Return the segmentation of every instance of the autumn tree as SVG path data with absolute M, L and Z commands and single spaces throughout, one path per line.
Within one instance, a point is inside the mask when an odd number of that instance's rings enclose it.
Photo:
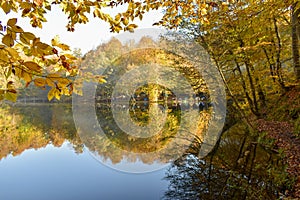
M 209 23 L 205 24 L 193 21 L 193 18 L 187 18 L 182 21 L 179 26 L 183 33 L 192 37 L 200 43 L 209 53 L 216 64 L 227 88 L 227 92 L 235 102 L 237 107 L 240 109 L 250 110 L 254 115 L 261 116 L 262 112 L 262 108 L 266 105 L 269 95 L 277 91 L 286 90 L 293 80 L 293 75 L 289 72 L 293 66 L 291 56 L 291 43 L 295 46 L 293 41 L 290 40 L 291 26 L 290 10 L 291 2 L 258 2 L 238 1 L 227 4 L 225 3 L 211 3 L 207 6 Z M 297 57 L 298 50 L 295 50 L 294 61 L 300 60 Z
M 11 12 L 20 13 L 22 17 L 29 18 L 33 27 L 43 28 L 43 23 L 47 21 L 45 14 L 51 11 L 52 6 L 59 6 L 68 20 L 66 27 L 68 31 L 75 31 L 76 25 L 88 23 L 90 14 L 110 24 L 110 30 L 113 32 L 128 31 L 132 32 L 137 26 L 134 22 L 135 18 L 142 20 L 145 13 L 154 10 L 160 9 L 164 10 L 162 19 L 154 25 L 161 25 L 167 28 L 177 28 L 187 21 L 194 27 L 201 25 L 207 26 L 205 31 L 211 36 L 210 32 L 226 29 L 231 36 L 227 42 L 234 40 L 232 47 L 234 51 L 224 51 L 223 57 L 232 55 L 236 57 L 231 59 L 238 73 L 240 68 L 246 67 L 246 77 L 239 76 L 245 84 L 240 84 L 253 113 L 258 114 L 258 102 L 263 99 L 263 92 L 259 87 L 261 80 L 253 76 L 255 66 L 252 60 L 248 58 L 250 54 L 255 54 L 257 59 L 262 52 L 266 58 L 272 77 L 283 86 L 284 78 L 281 71 L 283 62 L 287 58 L 281 58 L 287 48 L 283 48 L 283 39 L 278 28 L 291 21 L 288 15 L 292 11 L 294 20 L 294 31 L 298 27 L 297 20 L 299 4 L 291 0 L 274 2 L 256 1 L 228 1 L 224 2 L 195 0 L 157 1 L 138 1 L 128 0 L 106 1 L 93 1 L 81 0 L 77 1 L 55 0 L 35 0 L 31 1 L 11 0 L 1 2 L 0 6 L 6 15 Z M 0 29 L 2 37 L 2 43 L 0 47 L 0 62 L 3 78 L 0 93 L 0 99 L 16 100 L 15 78 L 23 80 L 25 85 L 33 84 L 42 88 L 46 86 L 52 87 L 48 96 L 50 100 L 54 97 L 59 99 L 61 95 L 70 95 L 78 85 L 73 82 L 71 77 L 81 73 L 74 61 L 74 57 L 70 55 L 68 46 L 59 42 L 58 38 L 54 38 L 51 44 L 46 44 L 33 34 L 22 29 L 17 22 L 17 19 L 11 19 L 7 22 L 2 22 Z M 297 51 L 297 38 L 293 37 L 294 67 L 299 80 L 299 71 Z M 105 8 L 118 8 L 123 7 L 123 11 L 113 16 L 105 12 Z M 267 24 L 266 31 L 260 24 Z M 85 79 L 90 80 L 94 78 L 89 75 Z M 216 13 L 221 14 L 216 21 Z M 267 39 L 263 36 L 268 31 Z M 217 38 L 213 35 L 214 39 L 217 43 Z M 225 49 L 220 48 L 220 52 Z
M 38 87 L 43 88 L 47 86 L 51 87 L 48 96 L 49 100 L 55 97 L 59 100 L 61 95 L 68 95 L 72 94 L 74 87 L 80 87 L 72 81 L 71 77 L 76 75 L 81 72 L 74 63 L 74 57 L 68 53 L 69 47 L 59 42 L 58 38 L 54 38 L 51 44 L 47 44 L 41 41 L 38 36 L 24 30 L 17 23 L 17 18 L 12 18 L 7 23 L 3 22 L 0 26 L 2 38 L 2 43 L 0 47 L 0 62 L 3 78 L 3 84 L 1 85 L 0 98 L 15 101 L 17 92 L 15 85 L 16 80 L 21 79 L 26 86 L 33 83 Z M 129 31 L 131 32 L 138 26 L 133 23 L 134 18 L 142 19 L 144 13 L 162 7 L 166 8 L 167 12 L 164 17 L 163 21 L 170 21 L 174 20 L 175 25 L 181 22 L 177 14 L 182 13 L 182 17 L 195 13 L 192 8 L 197 4 L 202 3 L 199 1 L 188 1 L 188 3 L 179 1 L 175 4 L 170 1 L 163 2 L 159 1 L 146 1 L 142 2 L 138 1 L 90 1 L 82 0 L 78 1 L 38 0 L 29 1 L 13 0 L 8 1 L 1 1 L 0 6 L 6 15 L 11 12 L 20 13 L 23 18 L 29 18 L 30 22 L 33 27 L 43 28 L 43 23 L 47 21 L 44 14 L 51 12 L 51 8 L 57 4 L 68 19 L 68 23 L 66 27 L 68 31 L 74 31 L 77 24 L 84 24 L 89 22 L 88 14 L 92 13 L 94 17 L 98 18 L 109 23 L 111 32 Z M 125 11 L 112 16 L 102 11 L 106 8 L 114 8 L 124 6 Z M 94 77 L 88 76 L 86 78 L 88 81 Z M 161 20 L 160 24 L 164 24 Z

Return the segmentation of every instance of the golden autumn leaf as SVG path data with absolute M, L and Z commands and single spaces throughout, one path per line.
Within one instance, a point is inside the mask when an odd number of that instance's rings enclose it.
M 20 35 L 24 35 L 22 36 L 26 38 L 29 40 L 34 40 L 36 38 L 34 34 L 29 32 L 24 32 Z
M 133 32 L 135 28 L 139 27 L 135 24 L 129 24 L 126 29 L 130 32 Z
M 1 7 L 6 14 L 8 14 L 10 12 L 11 8 L 10 4 L 8 3 L 10 2 L 5 1 L 1 6 Z
M 65 51 L 71 50 L 69 49 L 71 48 L 67 45 L 62 43 L 60 43 L 59 36 L 58 35 L 56 36 L 51 40 L 51 44 L 54 46 L 56 46 Z
M 20 34 L 20 38 L 21 42 L 22 42 L 29 45 L 31 40 L 34 40 L 36 38 L 35 35 L 29 32 L 23 32 Z
M 17 53 L 16 49 L 9 47 L 5 48 L 5 49 L 9 54 L 9 55 L 15 59 L 18 59 L 20 57 L 18 51 Z
M 23 65 L 27 67 L 29 69 L 36 72 L 41 72 L 42 67 L 40 66 L 36 63 L 32 61 L 26 61 L 28 62 L 24 62 Z
M 54 98 L 56 90 L 56 88 L 54 87 L 49 90 L 51 91 L 49 91 L 47 96 L 49 101 L 50 101 Z
M 60 78 L 59 80 L 58 78 L 58 83 L 60 87 L 64 87 L 70 84 L 71 81 L 69 79 L 65 78 Z
M 3 44 L 4 44 L 11 47 L 14 45 L 14 40 L 11 34 L 6 34 L 2 39 Z
M 34 0 L 34 4 L 36 4 L 36 5 L 41 7 L 43 4 L 44 0 Z
M 60 100 L 61 96 L 61 91 L 57 89 L 55 91 L 55 98 L 58 100 Z
M 46 80 L 43 78 L 38 78 L 34 79 L 34 84 L 39 87 L 44 87 L 46 84 Z
M 24 70 L 22 70 L 21 74 L 21 78 L 23 78 L 26 82 L 30 83 L 32 80 L 32 75 L 27 72 Z
M 55 87 L 55 85 L 54 81 L 50 78 L 47 77 L 46 80 L 46 84 L 51 87 Z
M 10 90 L 6 92 L 5 95 L 5 99 L 10 100 L 8 101 L 16 102 L 17 98 L 17 94 L 15 90 Z
M 3 49 L 0 49 L 0 61 L 4 62 L 8 62 L 9 60 L 7 53 L 8 52 Z
M 12 26 L 12 31 L 17 33 L 21 33 L 24 32 L 22 28 L 18 26 Z
M 8 26 L 14 26 L 17 22 L 17 18 L 11 18 L 13 19 L 9 19 L 7 23 Z

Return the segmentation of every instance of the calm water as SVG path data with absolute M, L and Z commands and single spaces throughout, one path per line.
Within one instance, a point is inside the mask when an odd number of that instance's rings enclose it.
M 94 158 L 87 148 L 82 146 L 74 127 L 71 110 L 70 106 L 56 106 L 41 105 L 39 106 L 27 106 L 15 107 L 10 110 L 11 114 L 6 113 L 2 110 L 3 115 L 1 120 L 10 120 L 5 126 L 9 127 L 5 132 L 1 132 L 1 139 L 0 184 L 0 199 L 7 200 L 17 200 L 21 199 L 25 200 L 58 199 L 66 200 L 73 199 L 158 199 L 162 197 L 167 187 L 167 181 L 162 180 L 164 176 L 164 170 L 142 174 L 135 174 L 125 173 L 109 168 Z M 8 125 L 12 123 L 19 127 L 15 130 Z M 36 139 L 32 139 L 28 134 L 35 134 Z M 23 138 L 19 137 L 23 132 Z
M 114 113 L 121 116 L 125 113 L 129 114 L 134 122 L 140 126 L 150 125 L 150 130 L 146 131 L 146 137 L 153 133 L 151 131 L 162 122 L 169 124 L 161 127 L 163 131 L 156 135 L 151 136 L 155 142 L 147 145 L 150 141 L 146 140 L 137 140 L 131 135 L 123 134 L 127 131 L 121 119 L 117 123 L 112 120 L 112 109 L 110 105 L 95 106 L 97 110 L 95 119 L 101 126 L 106 139 L 96 134 L 100 130 L 92 126 L 93 119 L 86 117 L 83 111 L 81 119 L 86 119 L 87 129 L 80 125 L 75 127 L 71 105 L 58 105 L 22 105 L 10 107 L 2 105 L 0 112 L 1 127 L 0 134 L 0 200 L 44 200 L 111 199 L 216 199 L 274 199 L 278 194 L 280 188 L 276 188 L 276 180 L 270 174 L 280 174 L 282 169 L 277 156 L 260 148 L 257 144 L 253 143 L 247 132 L 241 131 L 243 127 L 236 127 L 235 132 L 223 134 L 222 138 L 213 152 L 203 159 L 199 159 L 195 156 L 199 150 L 199 144 L 195 143 L 183 152 L 176 162 L 170 162 L 174 155 L 179 155 L 177 151 L 160 154 L 150 154 L 168 143 L 172 135 L 176 134 L 181 120 L 178 116 L 183 113 L 176 107 L 164 108 L 159 106 L 141 105 L 134 107 L 119 106 L 113 109 Z M 154 122 L 149 121 L 152 112 L 162 117 Z M 138 172 L 149 171 L 146 173 L 127 173 L 123 171 Z M 163 112 L 169 113 L 165 118 Z M 134 134 L 141 134 L 137 130 Z

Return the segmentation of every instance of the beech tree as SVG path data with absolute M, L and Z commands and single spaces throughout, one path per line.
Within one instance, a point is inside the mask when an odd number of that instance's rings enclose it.
M 298 16 L 299 12 L 298 3 L 286 1 L 235 1 L 228 4 L 213 4 L 208 11 L 207 17 L 210 22 L 205 24 L 195 23 L 187 17 L 178 27 L 187 35 L 193 37 L 208 51 L 223 77 L 224 82 L 227 87 L 227 93 L 234 101 L 239 110 L 249 111 L 258 116 L 263 115 L 263 110 L 271 94 L 278 92 L 285 91 L 294 84 L 294 79 L 299 80 L 299 38 L 298 34 L 299 22 Z
M 65 14 L 68 21 L 66 25 L 66 29 L 71 32 L 75 30 L 77 24 L 84 24 L 89 22 L 88 14 L 92 14 L 94 17 L 109 23 L 111 32 L 130 31 L 132 33 L 137 26 L 134 22 L 135 18 L 142 20 L 145 13 L 154 10 L 160 9 L 164 10 L 162 19 L 154 24 L 164 26 L 171 29 L 177 27 L 187 20 L 194 26 L 209 24 L 211 19 L 211 13 L 217 9 L 221 9 L 225 12 L 228 10 L 230 16 L 237 18 L 245 16 L 243 12 L 232 10 L 233 7 L 243 7 L 248 8 L 248 15 L 255 15 L 256 10 L 251 8 L 263 5 L 274 6 L 282 11 L 287 11 L 292 10 L 295 20 L 298 16 L 299 4 L 295 0 L 279 1 L 275 2 L 271 1 L 236 1 L 232 0 L 226 1 L 184 0 L 167 1 L 147 0 L 142 1 L 126 0 L 108 0 L 104 1 L 74 0 L 3 0 L 0 4 L 0 6 L 6 15 L 12 12 L 21 13 L 21 17 L 30 19 L 32 27 L 43 28 L 43 23 L 47 21 L 45 14 L 52 11 L 50 10 L 55 4 L 61 8 L 61 12 Z M 69 46 L 60 42 L 58 37 L 54 38 L 50 44 L 41 41 L 39 37 L 23 29 L 18 23 L 17 18 L 13 18 L 0 24 L 0 33 L 2 37 L 0 47 L 0 75 L 2 75 L 4 81 L 1 81 L 0 98 L 15 101 L 17 97 L 16 84 L 16 79 L 20 79 L 25 82 L 25 86 L 33 83 L 38 87 L 43 88 L 47 86 L 51 87 L 48 96 L 49 100 L 55 97 L 59 99 L 61 95 L 70 95 L 73 91 L 78 92 L 81 84 L 72 82 L 72 77 L 82 73 L 76 64 L 76 58 L 70 52 Z M 113 16 L 107 13 L 107 8 L 113 9 L 121 6 L 125 10 Z M 294 52 L 294 65 L 299 80 L 299 60 L 296 49 Z M 103 82 L 103 77 L 89 75 L 83 76 L 87 80 L 91 80 Z M 298 38 L 294 37 L 293 44 L 294 50 L 297 46 Z M 224 18 L 218 22 L 220 26 L 229 19 Z M 251 91 L 255 108 L 255 96 L 252 87 Z M 295 21 L 293 28 L 299 27 Z M 249 85 L 255 84 L 254 81 Z
M 1 84 L 0 95 L 0 99 L 4 99 L 16 101 L 17 95 L 15 84 L 15 78 L 24 80 L 26 86 L 33 83 L 38 87 L 43 88 L 47 86 L 52 87 L 48 94 L 48 99 L 56 98 L 59 99 L 61 95 L 70 95 L 74 91 L 76 92 L 80 85 L 73 82 L 71 77 L 81 73 L 75 63 L 76 58 L 69 53 L 70 47 L 60 42 L 58 37 L 54 38 L 50 44 L 43 43 L 38 36 L 25 30 L 17 23 L 17 18 L 9 19 L 7 23 L 2 22 L 0 28 L 2 39 L 0 46 L 0 58 L 1 74 L 5 81 Z M 205 14 L 205 4 L 200 1 L 177 1 L 174 3 L 171 1 L 134 1 L 130 0 L 104 1 L 72 0 L 74 1 L 62 0 L 34 0 L 30 1 L 14 0 L 1 1 L 0 7 L 7 14 L 11 12 L 22 13 L 22 17 L 30 19 L 30 22 L 33 27 L 43 28 L 43 23 L 47 21 L 45 14 L 51 11 L 52 5 L 59 5 L 63 13 L 65 13 L 68 20 L 66 27 L 68 31 L 75 31 L 75 24 L 84 24 L 89 22 L 88 14 L 92 13 L 94 17 L 98 18 L 109 23 L 111 32 L 129 31 L 132 32 L 138 26 L 132 22 L 136 18 L 143 19 L 143 15 L 150 10 L 157 9 L 164 7 L 167 11 L 162 19 L 158 24 L 165 25 L 166 22 L 174 23 L 174 27 L 181 22 L 181 18 L 188 16 L 192 16 L 196 19 Z M 102 10 L 109 7 L 115 8 L 121 6 L 126 7 L 125 11 L 112 16 Z M 104 81 L 103 77 L 87 75 L 85 80 L 95 80 Z M 196 5 L 203 5 L 201 10 L 195 10 Z

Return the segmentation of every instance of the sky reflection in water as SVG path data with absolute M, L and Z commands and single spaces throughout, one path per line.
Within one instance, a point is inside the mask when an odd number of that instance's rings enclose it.
M 160 199 L 167 188 L 167 181 L 162 180 L 166 171 L 164 170 L 143 174 L 132 174 L 124 173 L 114 170 L 103 165 L 93 158 L 87 150 L 80 154 L 75 154 L 68 143 L 64 143 L 62 147 L 58 148 L 51 145 L 38 150 L 27 150 L 17 157 L 8 156 L 0 161 L 0 199 L 7 200 L 50 200 L 54 199 L 59 200 L 69 200 L 86 199 L 90 200 L 109 199 Z

